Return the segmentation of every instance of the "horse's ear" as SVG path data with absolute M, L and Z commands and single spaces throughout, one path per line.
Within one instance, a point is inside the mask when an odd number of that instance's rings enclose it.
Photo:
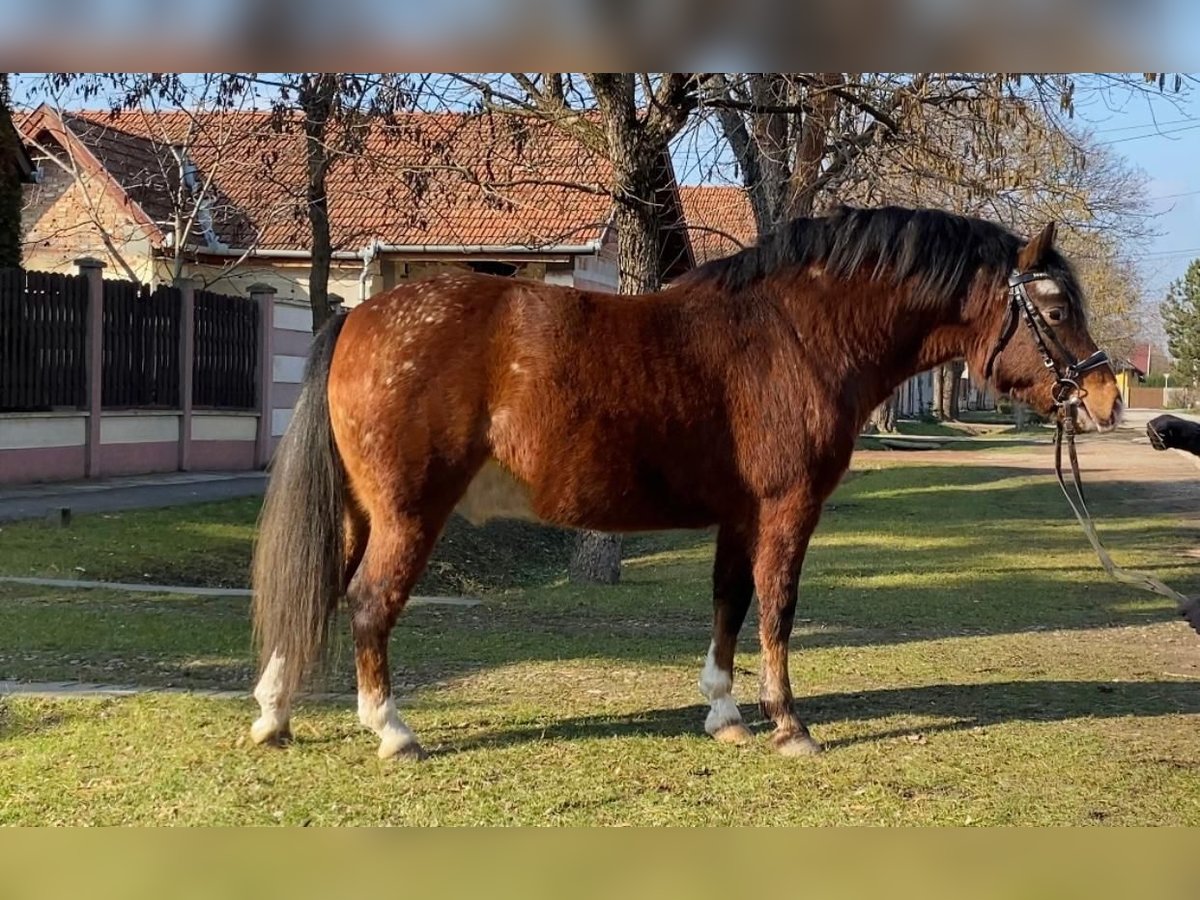
M 1023 272 L 1035 269 L 1041 265 L 1045 260 L 1054 243 L 1056 228 L 1055 222 L 1050 221 L 1039 234 L 1028 242 L 1021 250 L 1018 257 L 1018 269 Z

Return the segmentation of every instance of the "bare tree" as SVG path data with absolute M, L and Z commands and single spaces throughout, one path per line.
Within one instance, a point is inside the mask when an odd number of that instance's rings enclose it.
M 219 122 L 221 113 L 250 109 L 267 112 L 269 125 L 276 134 L 292 134 L 304 143 L 305 181 L 297 199 L 309 224 L 311 236 L 311 269 L 308 286 L 314 329 L 319 329 L 333 312 L 327 289 L 334 247 L 330 218 L 329 174 L 334 167 L 361 154 L 373 122 L 385 121 L 409 103 L 408 76 L 395 74 L 335 73 L 210 73 L 186 78 L 176 74 L 134 73 L 61 73 L 46 77 L 44 90 L 55 95 L 65 93 L 85 100 L 103 98 L 114 113 L 126 113 L 146 107 L 192 112 L 196 137 L 205 133 L 204 123 Z M 219 172 L 207 172 L 204 184 L 187 185 L 185 156 L 176 154 L 180 172 L 170 182 L 178 188 L 177 238 L 190 236 L 203 217 Z M 265 149 L 254 163 L 261 166 L 261 177 L 279 186 L 282 182 L 272 171 L 273 153 Z M 196 100 L 201 97 L 210 115 L 201 114 Z
M 706 114 L 717 121 L 762 232 L 794 217 L 813 214 L 838 203 L 927 205 L 995 219 L 1025 234 L 1053 219 L 1065 226 L 1063 245 L 1080 263 L 1081 274 L 1091 286 L 1121 284 L 1121 290 L 1092 290 L 1092 317 L 1103 344 L 1114 348 L 1123 339 L 1139 297 L 1127 255 L 1148 232 L 1142 179 L 1070 121 L 1078 101 L 1115 93 L 1172 103 L 1184 80 L 1157 75 L 1070 75 L 971 73 L 748 73 L 705 76 L 703 104 Z M 940 419 L 957 417 L 963 364 L 956 361 L 935 374 L 934 412 Z M 879 428 L 887 425 L 887 404 L 872 417 Z

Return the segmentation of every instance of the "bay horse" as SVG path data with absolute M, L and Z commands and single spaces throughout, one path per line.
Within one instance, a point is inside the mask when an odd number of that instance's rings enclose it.
M 753 595 L 757 596 L 761 648 L 760 707 L 774 724 L 773 747 L 787 756 L 820 750 L 794 707 L 787 660 L 802 562 L 824 503 L 848 467 L 857 436 L 872 410 L 911 375 L 960 357 L 1002 391 L 1047 414 L 1063 403 L 1057 365 L 1089 364 L 1067 370 L 1081 429 L 1114 428 L 1122 408 L 1117 382 L 1089 333 L 1078 280 L 1055 246 L 1053 222 L 1027 242 L 997 224 L 938 211 L 891 208 L 837 210 L 824 217 L 798 219 L 735 255 L 702 265 L 660 293 L 620 296 L 488 275 L 446 274 L 396 286 L 335 319 L 315 338 L 297 408 L 274 459 L 253 566 L 255 632 L 261 654 L 255 743 L 289 740 L 291 700 L 322 651 L 338 601 L 347 596 L 355 648 L 359 719 L 380 738 L 380 757 L 422 758 L 424 751 L 397 711 L 390 689 L 387 640 L 449 516 L 481 476 L 500 476 L 537 518 L 556 525 L 612 532 L 716 526 L 712 638 L 698 684 L 709 706 L 704 729 L 719 741 L 742 743 L 751 738 L 731 694 L 735 643 Z

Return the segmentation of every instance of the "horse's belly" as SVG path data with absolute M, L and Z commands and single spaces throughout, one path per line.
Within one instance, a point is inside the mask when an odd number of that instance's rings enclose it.
M 493 459 L 489 459 L 476 475 L 456 507 L 456 511 L 473 525 L 481 525 L 492 519 L 508 519 L 537 520 L 538 516 L 533 511 L 529 488 L 510 474 Z
M 590 489 L 570 491 L 562 482 L 551 488 L 545 485 L 536 496 L 528 485 L 517 479 L 493 459 L 489 459 L 472 481 L 456 507 L 456 512 L 473 525 L 481 525 L 493 519 L 514 519 L 545 522 L 561 526 L 611 531 L 629 531 L 703 527 L 715 521 L 712 511 L 689 497 L 677 496 L 658 490 L 620 488 L 610 483 L 597 492 L 597 482 L 575 482 Z

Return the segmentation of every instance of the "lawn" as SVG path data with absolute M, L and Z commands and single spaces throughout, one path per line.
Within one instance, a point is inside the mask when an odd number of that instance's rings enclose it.
M 753 621 L 747 623 L 734 693 L 761 738 L 746 749 L 721 746 L 705 737 L 696 679 L 707 643 L 712 534 L 690 532 L 632 537 L 621 586 L 583 589 L 561 581 L 570 536 L 525 525 L 495 525 L 483 532 L 455 524 L 427 582 L 426 592 L 464 591 L 484 598 L 477 608 L 424 606 L 405 613 L 392 642 L 392 671 L 410 723 L 434 756 L 421 766 L 379 762 L 353 711 L 350 650 L 341 640 L 321 689 L 335 696 L 303 705 L 294 720 L 297 741 L 283 752 L 247 747 L 250 700 L 162 692 L 115 699 L 0 698 L 0 823 L 373 824 L 382 823 L 879 824 L 1200 824 L 1200 642 L 1161 600 L 1104 580 L 1050 480 L 1005 464 L 1005 453 L 985 453 L 982 465 L 900 465 L 857 469 L 831 501 L 806 566 L 790 669 L 804 711 L 829 753 L 806 760 L 771 755 L 754 701 L 758 660 Z M 0 588 L 0 679 L 61 679 L 244 690 L 252 676 L 245 600 Z M 243 584 L 256 510 L 250 500 L 181 509 L 79 518 L 68 530 L 27 523 L 0 530 L 0 569 L 9 574 L 55 572 L 124 580 L 147 577 L 200 584 Z M 1200 590 L 1197 530 L 1144 502 L 1143 487 L 1116 481 L 1092 490 L 1105 536 L 1123 563 L 1150 568 L 1183 590 Z

